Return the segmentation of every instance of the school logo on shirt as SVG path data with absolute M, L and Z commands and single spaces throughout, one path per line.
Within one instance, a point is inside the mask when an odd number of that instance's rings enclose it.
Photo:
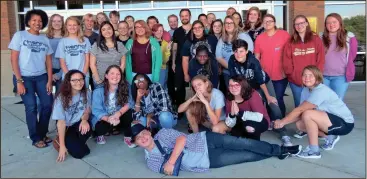
M 71 105 L 66 111 L 70 116 L 80 113 L 78 112 L 85 109 L 85 105 L 84 105 L 82 100 L 79 100 L 79 101 Z
M 68 54 L 70 54 L 70 56 L 79 56 L 79 54 L 81 54 L 85 53 L 87 44 L 83 44 L 79 45 L 73 45 L 65 46 L 65 52 Z
M 197 71 L 197 75 L 203 75 L 208 77 L 209 79 L 210 77 L 209 73 L 205 68 L 201 68 Z
M 227 53 L 232 53 L 232 44 L 230 43 L 223 43 L 222 47 L 222 51 L 226 52 Z
M 309 48 L 303 49 L 295 48 L 294 52 L 293 53 L 294 57 L 295 56 L 310 54 L 315 53 L 315 48 Z
M 207 40 L 203 41 L 199 41 L 192 45 L 191 46 L 190 51 L 192 59 L 193 58 L 194 58 L 196 54 L 196 50 L 198 46 L 203 45 L 205 45 L 208 49 L 210 53 L 212 53 L 210 45 Z
M 31 50 L 31 52 L 40 53 L 41 51 L 45 51 L 49 48 L 47 44 L 41 42 L 28 40 L 24 40 L 23 43 L 23 45 L 27 47 L 27 48 Z
M 243 76 L 248 80 L 252 80 L 254 77 L 254 71 L 253 69 L 249 69 L 245 70 L 244 67 L 241 66 L 239 70 L 237 67 L 234 67 L 235 70 L 237 74 L 241 75 L 245 75 Z

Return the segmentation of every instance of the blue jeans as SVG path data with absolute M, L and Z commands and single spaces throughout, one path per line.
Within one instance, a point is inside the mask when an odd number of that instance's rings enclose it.
M 324 74 L 324 81 L 323 83 L 331 89 L 338 95 L 342 101 L 347 91 L 349 84 L 346 80 L 346 77 L 344 76 L 325 76 Z
M 288 84 L 288 80 L 285 78 L 286 79 L 278 80 L 272 80 L 272 81 L 274 88 L 275 93 L 278 103 L 279 106 L 284 117 L 285 115 L 286 109 L 283 97 L 284 97 L 285 91 Z
M 281 153 L 281 147 L 278 145 L 256 140 L 244 138 L 239 138 L 229 135 L 210 132 L 206 132 L 206 136 L 209 158 L 210 164 L 210 168 L 217 168 L 229 165 L 262 160 L 274 156 L 279 156 Z
M 303 87 L 301 86 L 299 86 L 291 82 L 289 82 L 290 87 L 293 94 L 294 103 L 295 107 L 298 107 L 300 104 L 300 100 Z
M 174 118 L 171 112 L 161 112 L 157 121 L 156 115 L 155 117 L 155 121 L 156 121 L 158 125 L 157 127 L 162 128 L 173 128 L 177 123 L 177 119 Z M 145 117 L 140 117 L 139 119 L 144 127 L 147 123 L 147 118 Z
M 167 77 L 168 71 L 167 69 L 161 69 L 160 74 L 160 79 L 159 77 L 160 81 L 161 86 L 162 84 L 163 89 L 167 90 L 167 81 L 168 75 Z
M 48 78 L 46 74 L 38 76 L 22 76 L 24 86 L 26 90 L 25 94 L 21 96 L 25 106 L 26 120 L 30 138 L 32 141 L 32 145 L 39 141 L 43 139 L 46 135 L 48 131 L 49 120 L 51 115 L 53 99 L 52 92 L 49 96 L 47 93 L 46 86 Z M 40 107 L 41 107 L 38 121 L 37 117 L 37 110 L 36 93 L 40 100 Z M 16 79 L 13 74 L 13 82 L 16 86 Z

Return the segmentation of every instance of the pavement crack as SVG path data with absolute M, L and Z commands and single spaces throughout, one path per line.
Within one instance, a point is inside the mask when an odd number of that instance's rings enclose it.
M 7 109 L 3 107 L 0 107 L 9 113 L 17 119 L 23 123 L 26 124 L 26 122 L 25 122 L 18 117 L 10 111 Z
M 91 164 L 85 160 L 84 159 L 80 159 L 91 167 L 98 171 L 102 174 L 106 176 L 107 178 L 111 178 L 111 177 L 102 171 L 95 167 Z M 88 174 L 90 173 L 89 171 Z

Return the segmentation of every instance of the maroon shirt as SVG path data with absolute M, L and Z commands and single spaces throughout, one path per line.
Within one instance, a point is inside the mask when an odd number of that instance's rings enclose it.
M 266 108 L 263 103 L 259 93 L 255 90 L 254 89 L 250 99 L 241 103 L 238 103 L 239 111 L 247 111 L 258 112 L 262 114 L 263 114 L 263 118 L 265 118 L 268 122 L 269 125 L 270 123 L 270 118 L 267 112 Z M 226 100 L 226 115 L 230 114 L 231 110 L 232 101 Z
M 137 73 L 147 74 L 151 74 L 152 72 L 152 54 L 150 42 L 149 40 L 146 44 L 141 44 L 136 40 L 133 41 L 132 54 L 132 72 Z

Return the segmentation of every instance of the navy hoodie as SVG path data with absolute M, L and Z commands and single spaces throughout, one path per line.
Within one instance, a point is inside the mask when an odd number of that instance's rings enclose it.
M 261 85 L 269 81 L 270 79 L 268 75 L 262 70 L 260 63 L 252 53 L 253 52 L 249 51 L 246 58 L 246 61 L 243 63 L 238 62 L 235 58 L 234 55 L 231 56 L 228 63 L 228 69 L 230 72 L 230 77 L 238 75 L 245 77 L 252 88 L 257 89 L 259 89 Z
M 218 87 L 219 76 L 218 71 L 218 63 L 214 56 L 215 55 L 209 54 L 209 59 L 207 60 L 211 60 L 211 69 L 212 73 L 209 77 L 209 72 L 206 71 L 204 67 L 204 65 L 201 65 L 198 60 L 199 59 L 193 58 L 189 63 L 189 75 L 191 79 L 197 75 L 200 74 L 207 76 L 208 76 L 213 85 L 214 89 Z

